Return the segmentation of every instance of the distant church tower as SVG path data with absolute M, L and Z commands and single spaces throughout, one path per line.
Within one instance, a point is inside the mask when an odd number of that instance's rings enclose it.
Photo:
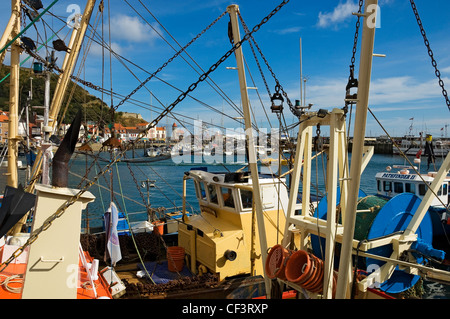
M 172 141 L 177 141 L 178 139 L 177 128 L 177 124 L 175 123 L 173 123 L 172 128 L 172 132 L 171 137 Z

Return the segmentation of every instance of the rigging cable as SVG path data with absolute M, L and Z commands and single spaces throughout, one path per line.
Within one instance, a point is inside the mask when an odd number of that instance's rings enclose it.
M 238 114 L 243 115 L 243 113 L 219 86 L 209 77 L 209 81 L 205 81 L 225 100 L 226 100 L 229 105 L 236 110 Z M 180 48 L 182 48 L 181 44 L 178 42 L 164 26 L 147 7 L 141 0 L 138 0 L 141 4 L 146 10 L 164 30 L 173 40 Z M 195 60 L 187 51 L 183 51 L 194 63 L 198 67 L 200 71 L 205 72 L 201 67 Z M 176 52 L 175 48 L 170 45 L 159 33 L 143 18 L 142 19 L 148 24 L 152 27 L 155 32 L 171 47 Z M 193 66 L 182 57 L 189 66 L 195 71 L 200 74 Z M 213 23 L 215 23 L 224 16 L 227 12 L 223 12 L 221 16 Z M 220 92 L 215 89 L 212 84 L 216 87 Z M 208 82 L 210 81 L 213 83 L 211 84 Z
M 52 225 L 53 221 L 62 216 L 66 212 L 67 208 L 74 204 L 98 179 L 111 169 L 112 165 L 118 161 L 124 154 L 127 151 L 130 144 L 133 145 L 134 142 L 129 144 L 114 158 L 114 160 L 107 164 L 103 170 L 97 175 L 94 178 L 91 182 L 87 184 L 68 200 L 66 202 L 44 221 L 43 225 L 31 233 L 27 241 L 15 251 L 11 255 L 9 258 L 0 264 L 0 271 L 4 270 L 12 261 L 22 254 L 25 249 L 35 241 L 42 232 L 46 230 Z M 210 67 L 208 71 L 201 75 L 197 81 L 190 85 L 186 91 L 182 94 L 171 104 L 155 119 L 154 119 L 138 137 L 137 140 L 140 140 L 147 131 L 154 126 L 171 110 L 186 97 L 188 93 L 196 89 L 197 85 L 201 82 L 205 80 L 210 73 L 216 70 L 218 66 L 222 63 L 246 41 L 247 41 L 252 34 L 256 32 L 276 14 L 283 7 L 291 0 L 283 0 L 274 10 L 261 20 L 259 24 L 255 25 L 251 32 L 246 34 L 244 38 L 237 43 L 218 60 L 215 64 Z
M 72 75 L 71 78 L 75 81 L 87 86 L 90 88 L 102 93 L 113 94 L 123 99 L 127 97 L 126 96 L 110 91 L 102 87 L 98 86 Z M 121 63 L 132 73 L 130 69 L 120 60 L 124 60 L 143 71 L 151 75 L 151 73 L 128 59 L 113 51 L 108 45 L 101 41 L 100 42 L 90 37 L 91 40 L 95 42 L 101 46 L 106 46 L 107 50 L 111 50 L 112 54 L 116 56 Z M 187 95 L 192 99 L 216 112 L 228 117 L 235 121 L 237 120 L 226 113 L 220 111 L 204 102 L 203 102 L 192 96 Z M 160 78 L 155 75 L 154 77 L 160 81 L 164 83 L 181 92 L 183 91 L 176 87 Z M 57 67 L 55 68 L 58 72 L 62 73 L 63 71 Z M 94 36 L 98 36 L 94 28 L 93 32 Z M 42 61 L 46 61 L 39 57 L 32 55 Z M 165 106 L 159 101 L 163 107 Z M 140 102 L 140 103 L 148 104 L 144 102 Z M 133 100 L 131 97 L 129 100 Z M 138 101 L 137 99 L 133 101 Z M 60 19 L 59 17 L 56 18 Z
M 124 60 L 138 68 L 143 71 L 151 75 L 150 78 L 153 77 L 164 83 L 181 92 L 183 91 L 163 80 L 155 75 L 157 73 L 151 73 L 129 60 L 122 56 L 112 50 L 112 48 L 99 39 L 99 41 L 93 40 L 103 47 L 106 47 L 131 74 L 141 83 L 139 87 L 144 87 L 151 93 L 152 93 L 145 85 L 145 81 L 140 81 L 139 79 L 131 70 L 122 60 Z M 187 95 L 191 98 L 205 106 L 210 109 L 214 111 L 230 118 L 231 119 L 235 120 L 233 117 L 226 113 L 222 112 L 190 95 Z M 93 85 L 90 86 L 90 87 L 102 92 L 105 92 L 105 90 Z M 84 82 L 78 78 L 74 79 L 80 83 Z M 122 100 L 132 99 L 128 96 L 123 98 Z M 164 107 L 163 103 L 155 97 L 160 104 Z M 94 36 L 98 36 L 98 34 L 94 31 Z M 175 119 L 177 117 L 173 116 Z M 186 131 L 188 129 L 185 127 Z
M 61 114 L 60 113 L 58 124 L 59 122 L 58 129 L 60 129 L 64 119 L 67 111 L 72 100 L 76 89 L 76 86 L 74 82 L 72 88 L 72 89 L 67 99 L 65 108 L 64 109 Z M 88 52 L 89 52 L 93 42 L 90 38 L 88 38 L 88 42 L 86 48 L 85 46 L 84 55 L 81 62 L 80 63 L 79 69 L 76 77 L 79 78 L 82 70 L 83 69 L 85 68 L 87 57 Z M 97 11 L 97 15 L 95 19 L 97 26 L 100 21 L 100 20 L 101 19 L 97 20 L 99 17 Z M 102 102 L 103 100 L 103 95 L 102 97 Z M 103 110 L 103 108 L 100 109 Z
M 55 0 L 46 8 L 28 25 L 20 32 L 10 41 L 2 48 L 0 50 L 0 55 L 10 46 L 20 37 L 37 21 L 55 4 L 60 0 Z
M 444 82 L 441 78 L 441 74 L 437 67 L 437 63 L 434 57 L 434 54 L 430 46 L 430 43 L 426 35 L 423 24 L 420 17 L 416 6 L 414 0 L 410 0 L 413 12 L 415 16 L 426 47 L 429 55 L 431 59 L 431 63 L 435 70 L 435 74 L 438 79 L 439 85 L 441 87 L 444 98 L 447 106 L 450 112 L 450 100 L 448 96 L 448 93 L 444 86 Z
M 251 44 L 253 42 L 271 74 L 276 84 L 275 89 L 278 95 L 280 89 L 283 93 L 283 94 L 286 99 L 292 113 L 300 119 L 301 113 L 298 112 L 298 110 L 294 109 L 286 93 L 279 82 L 273 70 L 261 50 L 253 36 L 250 35 L 250 40 L 249 42 L 251 46 L 254 57 L 256 61 L 267 90 L 270 98 L 272 95 L 269 88 L 255 53 Z M 289 130 L 285 128 L 287 127 L 284 116 L 281 112 L 276 114 L 279 119 L 280 126 L 283 118 L 284 126 L 279 128 L 284 130 L 284 132 L 289 140 Z M 247 26 L 240 13 L 238 11 L 239 18 L 241 22 L 246 33 L 249 34 L 249 30 Z M 294 151 L 293 145 L 291 145 L 291 155 Z
M 167 61 L 160 67 L 149 77 L 145 80 L 135 89 L 124 99 L 117 104 L 117 105 L 113 107 L 116 109 L 122 105 L 128 98 L 134 94 L 141 88 L 149 81 L 158 73 L 183 52 L 205 32 L 213 26 L 218 20 L 225 15 L 225 11 L 215 20 L 201 32 L 195 37 L 186 45 L 178 51 Z M 150 23 L 148 23 L 132 6 L 132 9 L 136 11 L 136 12 L 155 32 L 159 34 L 153 27 Z M 128 4 L 126 0 L 124 1 Z M 184 60 L 183 56 L 182 57 Z
M 124 211 L 127 222 L 129 226 L 129 229 L 134 246 L 139 258 L 139 259 L 146 274 L 153 284 L 156 284 L 153 279 L 148 272 L 147 267 L 146 267 L 143 259 L 137 245 L 133 230 L 132 229 L 131 224 L 129 218 L 128 211 L 127 211 L 123 193 L 120 177 L 119 172 L 117 165 L 117 161 L 116 164 L 116 169 L 119 187 L 121 195 L 122 201 L 124 207 Z
M 359 6 L 353 42 L 352 55 L 351 59 L 351 63 L 349 67 L 349 75 L 348 82 L 346 88 L 345 101 L 345 105 L 343 108 L 345 116 L 348 112 L 350 113 L 349 118 L 347 133 L 347 139 L 349 139 L 351 123 L 351 119 L 353 106 L 356 102 L 357 97 L 357 93 L 351 96 L 350 92 L 351 88 L 358 88 L 358 80 L 354 78 L 355 72 L 355 66 L 357 47 L 361 22 L 361 16 L 363 8 L 364 0 L 359 0 Z M 350 104 L 350 111 L 347 109 Z

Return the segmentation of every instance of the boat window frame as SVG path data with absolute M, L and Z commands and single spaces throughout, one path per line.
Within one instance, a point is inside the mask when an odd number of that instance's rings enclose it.
M 234 211 L 237 211 L 237 204 L 235 191 L 232 191 L 236 188 L 224 185 L 216 185 L 220 187 L 219 188 L 220 192 L 218 193 L 222 196 L 217 196 L 221 198 L 221 206 L 222 208 Z M 222 192 L 223 189 L 231 190 L 231 197 L 233 201 L 233 207 L 226 204 L 226 201 L 229 199 L 225 200 L 224 198 L 224 194 L 227 194 Z
M 214 183 L 205 183 L 206 188 L 208 193 L 208 203 L 214 205 L 221 207 L 219 198 L 217 190 L 217 187 L 218 185 Z M 216 201 L 218 202 L 213 202 L 212 200 L 212 196 L 211 196 L 209 187 L 211 186 L 215 189 L 216 193 Z
M 195 178 L 194 182 L 196 193 L 197 199 L 200 201 L 208 203 L 209 201 L 209 196 L 206 190 L 207 189 L 205 183 L 196 179 Z M 201 185 L 203 185 L 205 192 L 205 198 L 204 196 L 203 198 Z
M 447 182 L 443 182 L 437 193 L 438 198 L 439 197 L 443 196 L 447 196 L 448 192 L 448 186 Z
M 408 193 L 416 194 L 416 183 L 405 183 L 405 192 Z M 408 192 L 407 188 L 410 187 L 409 191 Z
M 444 184 L 443 182 L 442 189 L 442 194 L 443 196 L 447 196 L 449 194 L 448 191 L 448 184 L 446 181 Z
M 419 183 L 418 191 L 419 196 L 424 196 L 426 194 L 427 188 L 425 184 L 423 183 Z
M 212 205 L 219 208 L 235 212 L 238 212 L 239 208 L 238 199 L 240 200 L 240 194 L 235 191 L 236 187 L 230 187 L 229 185 L 225 185 L 194 179 L 194 185 L 196 196 L 199 202 L 204 205 Z M 225 202 L 223 197 L 222 188 L 231 190 L 231 194 L 233 198 L 234 205 L 235 207 L 225 205 Z M 217 203 L 212 200 L 212 195 L 210 191 L 210 187 L 214 187 L 216 191 L 217 197 Z M 202 186 L 205 195 L 203 198 L 202 194 Z
M 393 191 L 394 193 L 398 193 L 399 194 L 404 192 L 405 186 L 404 188 L 404 184 L 405 183 L 401 182 L 394 181 L 393 184 Z M 400 186 L 401 188 L 401 189 L 399 188 Z
M 383 191 L 386 192 L 392 192 L 393 188 L 392 181 L 386 180 L 384 180 L 383 183 Z M 387 189 L 387 185 L 389 185 L 389 189 Z
M 238 192 L 239 200 L 241 207 L 242 211 L 250 211 L 252 210 L 253 202 L 253 192 L 249 190 L 243 189 L 239 189 Z M 250 206 L 244 206 L 244 202 L 242 201 L 243 197 L 242 196 L 242 192 L 250 192 L 252 196 L 251 197 L 252 200 Z

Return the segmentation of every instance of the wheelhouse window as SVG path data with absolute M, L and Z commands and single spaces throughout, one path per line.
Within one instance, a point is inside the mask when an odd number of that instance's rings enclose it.
M 381 185 L 381 181 L 379 180 L 377 180 L 377 190 L 380 191 L 382 190 Z
M 448 184 L 446 183 L 442 185 L 442 195 L 444 195 L 444 196 L 448 194 Z
M 383 181 L 383 189 L 385 192 L 389 192 L 392 191 L 392 182 L 388 181 Z
M 397 193 L 403 193 L 403 183 L 399 182 L 394 182 L 394 192 Z
M 210 184 L 206 187 L 208 187 L 208 190 L 210 198 L 210 202 L 218 205 L 218 199 L 217 194 L 216 185 L 212 184 Z
M 232 189 L 227 187 L 221 187 L 221 192 L 224 204 L 225 207 L 234 208 L 235 208 L 235 204 L 233 196 Z
M 202 200 L 207 201 L 207 195 L 205 189 L 204 183 L 202 182 L 195 182 L 196 186 L 197 184 L 196 190 L 197 188 L 197 196 L 199 200 Z
M 424 196 L 426 192 L 426 188 L 427 189 L 425 185 L 426 184 L 419 184 L 419 194 L 420 196 Z
M 252 207 L 252 199 L 253 195 L 252 191 L 244 190 L 240 190 L 242 206 L 243 209 L 250 208 Z
M 415 194 L 416 190 L 415 189 L 415 184 L 411 183 L 405 183 L 405 192 L 411 193 Z

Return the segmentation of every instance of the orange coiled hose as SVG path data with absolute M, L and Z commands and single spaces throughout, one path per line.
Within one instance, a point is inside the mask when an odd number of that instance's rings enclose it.
M 311 292 L 318 293 L 322 293 L 323 289 L 324 270 L 323 261 L 312 254 L 302 250 L 298 250 L 291 255 L 287 261 L 285 269 L 285 275 L 287 280 L 296 284 Z M 335 289 L 337 281 L 337 273 L 333 271 L 333 299 L 335 295 Z
M 266 259 L 265 270 L 267 276 L 271 279 L 279 278 L 283 280 L 286 280 L 285 272 L 285 268 L 288 260 L 293 251 L 287 249 L 280 245 L 275 245 L 270 250 Z

